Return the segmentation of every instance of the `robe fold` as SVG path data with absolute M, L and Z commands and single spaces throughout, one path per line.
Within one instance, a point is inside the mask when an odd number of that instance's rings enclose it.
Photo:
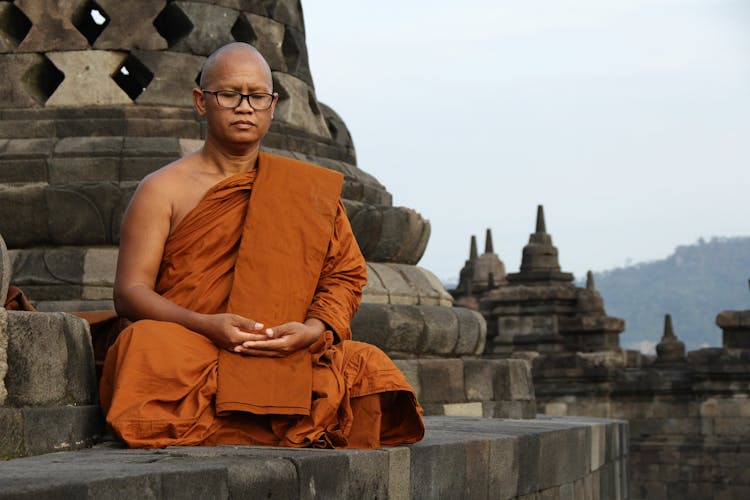
M 196 207 L 176 227 L 166 242 L 155 291 L 184 308 L 206 314 L 232 312 L 270 326 L 317 317 L 329 328 L 314 345 L 282 358 L 247 357 L 221 349 L 203 336 L 178 324 L 151 320 L 137 321 L 123 331 L 107 354 L 100 385 L 100 399 L 110 427 L 132 447 L 157 447 L 171 445 L 258 444 L 300 447 L 365 447 L 416 442 L 423 437 L 422 411 L 413 390 L 389 358 L 375 346 L 351 340 L 350 320 L 358 307 L 367 270 L 340 201 L 341 174 L 287 158 L 261 153 L 255 170 L 230 177 L 210 188 Z

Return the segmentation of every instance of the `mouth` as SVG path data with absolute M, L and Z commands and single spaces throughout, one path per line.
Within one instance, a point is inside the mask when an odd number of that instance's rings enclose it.
M 254 127 L 257 125 L 253 122 L 244 120 L 240 120 L 231 123 L 232 126 L 236 126 L 236 127 L 245 129 L 248 128 Z

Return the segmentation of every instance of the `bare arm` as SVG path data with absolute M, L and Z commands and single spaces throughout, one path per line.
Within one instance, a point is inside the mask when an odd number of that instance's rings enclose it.
M 169 235 L 172 217 L 172 190 L 177 188 L 162 175 L 157 174 L 147 177 L 138 188 L 123 218 L 114 293 L 115 308 L 119 314 L 131 320 L 150 319 L 177 323 L 205 336 L 221 347 L 233 350 L 243 342 L 266 337 L 248 333 L 258 331 L 263 325 L 234 314 L 207 315 L 188 310 L 159 295 L 154 290 L 165 244 Z

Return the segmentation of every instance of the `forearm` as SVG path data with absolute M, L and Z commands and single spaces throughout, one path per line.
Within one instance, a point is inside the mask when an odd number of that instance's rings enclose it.
M 125 287 L 116 287 L 114 295 L 115 308 L 119 315 L 133 321 L 148 319 L 177 323 L 191 330 L 205 335 L 205 315 L 186 309 L 163 297 L 145 285 L 138 284 Z

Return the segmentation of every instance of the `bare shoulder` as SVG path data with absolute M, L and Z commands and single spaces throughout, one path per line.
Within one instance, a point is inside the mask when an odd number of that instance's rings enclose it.
M 150 197 L 152 195 L 158 196 L 163 200 L 171 200 L 182 191 L 183 185 L 194 168 L 195 161 L 190 157 L 184 157 L 164 166 L 143 178 L 138 188 L 138 192 L 143 192 Z
M 216 181 L 214 177 L 206 174 L 206 170 L 198 154 L 192 154 L 173 162 L 146 176 L 141 182 L 131 204 L 143 207 L 149 212 L 153 212 L 155 216 L 168 216 L 170 233 L 179 223 L 200 201 L 207 191 Z

